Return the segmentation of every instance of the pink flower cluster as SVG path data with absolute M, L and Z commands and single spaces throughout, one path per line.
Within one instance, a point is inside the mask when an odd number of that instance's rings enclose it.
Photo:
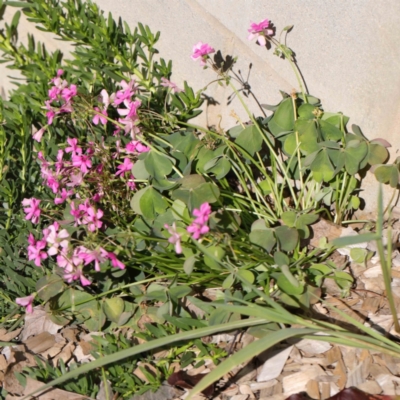
M 196 218 L 192 222 L 187 228 L 187 232 L 191 233 L 193 239 L 197 240 L 203 235 L 209 232 L 208 222 L 211 212 L 211 207 L 209 203 L 202 203 L 199 209 L 194 209 L 193 214 Z M 181 236 L 177 231 L 176 223 L 174 222 L 171 227 L 165 223 L 164 227 L 168 232 L 171 236 L 168 238 L 168 242 L 174 245 L 175 251 L 178 255 L 182 253 Z
M 257 38 L 257 40 L 256 40 L 261 46 L 265 46 L 267 42 L 267 36 L 271 36 L 275 33 L 274 32 L 273 30 L 269 28 L 270 21 L 267 18 L 259 23 L 251 23 L 250 27 L 248 30 L 249 34 L 248 36 L 248 40 L 252 40 L 253 38 Z
M 69 85 L 67 81 L 60 79 L 64 72 L 62 69 L 59 69 L 56 76 L 50 81 L 53 85 L 48 92 L 49 99 L 45 101 L 45 107 L 47 110 L 46 114 L 47 118 L 47 124 L 50 125 L 52 124 L 56 115 L 63 113 L 71 113 L 73 110 L 73 99 L 77 94 L 77 86 L 73 84 Z M 33 139 L 40 142 L 46 128 L 45 126 L 33 135 Z
M 33 302 L 35 295 L 35 294 L 28 295 L 30 296 L 20 298 L 16 298 L 15 303 L 26 308 L 26 312 L 29 313 L 33 313 Z
M 123 130 L 125 134 L 130 134 L 133 139 L 135 139 L 136 135 L 140 133 L 140 128 L 138 127 L 139 119 L 137 111 L 141 104 L 141 100 L 134 100 L 132 97 L 136 94 L 138 87 L 133 79 L 128 83 L 123 79 L 119 85 L 123 88 L 110 96 L 104 88 L 100 94 L 100 101 L 103 105 L 101 110 L 97 107 L 94 108 L 96 114 L 93 119 L 93 123 L 96 125 L 100 122 L 105 125 L 107 122 L 107 109 L 110 104 L 117 108 L 117 112 L 121 118 L 118 119 L 118 123 L 124 126 Z M 118 134 L 121 130 L 121 126 L 116 126 L 115 134 Z M 121 107 L 122 104 L 125 107 Z
M 41 174 L 45 185 L 51 189 L 53 193 L 57 195 L 55 200 L 55 204 L 61 204 L 74 193 L 74 189 L 78 187 L 82 184 L 85 175 L 92 171 L 94 152 L 93 143 L 89 143 L 88 147 L 85 152 L 78 145 L 78 140 L 75 138 L 68 138 L 67 142 L 69 146 L 64 150 L 59 149 L 55 163 L 46 160 L 41 152 L 38 153 L 38 159 L 41 164 Z M 69 159 L 63 159 L 70 154 Z
M 160 84 L 161 86 L 170 88 L 175 92 L 173 93 L 183 92 L 183 90 L 178 87 L 174 82 L 172 82 L 166 78 L 164 77 L 161 78 L 161 82 Z
M 41 216 L 41 211 L 39 207 L 40 200 L 35 198 L 28 199 L 26 198 L 22 201 L 22 205 L 26 208 L 24 208 L 24 212 L 26 213 L 25 219 L 27 220 L 31 220 L 32 224 L 36 224 L 39 222 L 40 214 Z
M 206 65 L 206 61 L 209 57 L 208 55 L 216 51 L 214 50 L 216 49 L 212 48 L 209 44 L 200 41 L 195 45 L 194 45 L 191 58 L 194 60 L 200 59 L 200 63 L 201 67 Z
M 207 224 L 211 213 L 211 208 L 209 203 L 204 203 L 200 205 L 200 209 L 194 209 L 193 214 L 196 218 L 192 223 L 192 224 L 187 227 L 187 231 L 192 234 L 192 238 L 198 240 L 200 236 L 205 234 L 209 232 L 209 228 Z
M 112 266 L 115 268 L 125 269 L 125 265 L 121 262 L 113 252 L 109 252 L 101 247 L 91 250 L 82 245 L 74 248 L 71 243 L 70 236 L 67 230 L 61 228 L 59 222 L 55 222 L 42 231 L 43 236 L 41 240 L 36 240 L 31 233 L 28 238 L 28 259 L 34 261 L 36 266 L 41 267 L 41 262 L 51 256 L 56 256 L 57 266 L 64 270 L 63 275 L 65 280 L 69 283 L 79 279 L 83 287 L 92 284 L 83 274 L 83 267 L 93 262 L 95 271 L 100 271 L 100 264 L 110 260 Z M 89 212 L 94 207 L 89 207 L 89 211 L 82 219 L 82 224 L 88 223 L 93 225 L 93 230 L 101 226 L 102 222 L 98 220 L 99 214 L 94 215 Z

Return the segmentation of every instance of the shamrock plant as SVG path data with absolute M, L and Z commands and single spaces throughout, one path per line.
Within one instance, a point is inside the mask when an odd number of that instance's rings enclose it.
M 318 99 L 306 92 L 291 49 L 275 37 L 269 20 L 251 24 L 248 36 L 262 46 L 273 45 L 277 55 L 288 60 L 298 78 L 299 90 L 286 95 L 278 105 L 266 107 L 271 115 L 254 116 L 234 83 L 234 63 L 211 58 L 216 49 L 201 41 L 194 46 L 192 59 L 216 71 L 218 82 L 231 87 L 248 114 L 249 122 L 242 122 L 223 133 L 191 124 L 190 120 L 201 112 L 202 90 L 196 93 L 185 81 L 183 89 L 171 81 L 172 63 L 157 57 L 156 44 L 160 36 L 141 24 L 132 32 L 128 25 L 105 17 L 94 3 L 69 0 L 61 5 L 57 0 L 5 2 L 23 8 L 24 13 L 42 29 L 76 45 L 72 60 L 63 60 L 61 52 L 49 53 L 30 36 L 27 48 L 14 42 L 20 11 L 0 37 L 0 47 L 10 67 L 21 70 L 28 81 L 11 93 L 9 100 L 0 102 L 2 120 L 0 142 L 1 165 L 10 164 L 10 169 L 2 169 L 0 192 L 6 217 L 1 220 L 0 238 L 5 250 L 0 255 L 4 261 L 4 273 L 14 277 L 20 283 L 4 282 L 7 303 L 24 307 L 29 314 L 35 304 L 43 304 L 54 322 L 64 325 L 72 321 L 93 332 L 129 326 L 138 336 L 144 328 L 154 331 L 154 324 L 169 324 L 178 339 L 191 339 L 222 330 L 224 326 L 237 328 L 266 323 L 262 318 L 256 321 L 241 321 L 242 315 L 251 316 L 251 301 L 257 298 L 257 318 L 264 307 L 271 310 L 276 322 L 290 324 L 289 311 L 281 321 L 274 312 L 284 310 L 276 301 L 296 307 L 310 307 L 324 279 L 334 279 L 344 294 L 351 287 L 352 277 L 328 260 L 334 249 L 330 242 L 313 249 L 308 246 L 313 224 L 322 217 L 339 223 L 349 218 L 360 205 L 360 173 L 372 167 L 379 181 L 398 185 L 398 165 L 383 165 L 389 156 L 383 139 L 367 140 L 356 125 L 347 130 L 348 116 L 324 111 Z M 220 307 L 209 306 L 197 298 L 207 289 L 215 289 Z M 193 317 L 184 301 L 189 301 L 205 311 L 208 318 Z M 122 353 L 106 359 L 111 362 L 123 359 Z M 314 323 L 301 322 L 311 330 Z M 145 316 L 150 323 L 140 323 Z M 275 342 L 283 336 L 276 333 Z

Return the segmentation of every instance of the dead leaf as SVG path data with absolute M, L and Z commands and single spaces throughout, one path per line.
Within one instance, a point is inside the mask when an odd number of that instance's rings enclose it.
M 181 396 L 184 392 L 183 391 L 171 386 L 164 384 L 155 392 L 149 391 L 148 391 L 143 394 L 139 395 L 135 395 L 128 400 L 170 400 L 181 397 Z
M 75 346 L 73 342 L 69 342 L 62 350 L 53 360 L 53 366 L 57 366 L 59 362 L 60 359 L 62 359 L 65 365 L 66 364 L 67 364 L 71 358 L 74 350 L 75 350 Z
M 96 397 L 96 400 L 106 400 L 113 399 L 114 395 L 113 390 L 112 392 L 111 382 L 107 380 L 106 383 L 106 385 L 104 385 L 104 381 L 102 380 L 100 384 L 100 389 Z
M 329 221 L 321 219 L 311 226 L 313 234 L 310 244 L 315 247 L 319 247 L 319 243 L 321 238 L 326 237 L 329 242 L 334 239 L 341 236 L 342 230 L 343 228 Z
M 285 364 L 294 346 L 290 346 L 285 349 L 278 350 L 267 352 L 265 356 L 267 359 L 263 365 L 258 371 L 257 382 L 262 382 L 271 380 L 276 378 L 280 375 Z
M 8 366 L 5 375 L 3 385 L 7 392 L 17 395 L 22 395 L 24 392 L 24 388 L 19 382 L 15 375 L 15 372 L 22 372 L 23 368 L 36 366 L 36 362 L 33 355 L 26 352 L 24 346 L 20 345 L 17 350 L 12 348 L 8 359 Z
M 168 383 L 173 386 L 176 386 L 187 389 L 191 389 L 208 374 L 201 374 L 190 376 L 186 372 L 181 370 L 172 374 L 168 379 Z M 214 385 L 210 385 L 205 389 L 201 392 L 207 397 L 211 397 L 214 392 Z
M 356 388 L 347 388 L 342 390 L 333 396 L 326 399 L 327 400 L 394 400 L 394 398 L 390 396 L 384 395 L 374 395 L 366 393 Z M 309 400 L 310 398 L 304 393 L 298 393 L 290 396 L 285 400 Z
M 7 330 L 3 328 L 1 329 L 0 330 L 0 341 L 8 342 L 10 341 L 19 335 L 22 329 L 23 328 L 20 328 L 16 330 L 11 332 L 7 332 Z
M 49 333 L 50 332 L 41 332 L 41 333 L 35 336 L 31 337 L 23 342 L 28 350 L 36 354 L 41 353 L 51 348 L 55 343 L 55 337 L 54 335 Z
M 30 337 L 38 335 L 43 332 L 47 332 L 51 334 L 55 334 L 64 326 L 56 324 L 50 320 L 49 315 L 42 306 L 37 306 L 33 308 L 33 313 L 25 315 L 25 322 L 24 327 L 22 331 L 20 340 L 24 341 Z

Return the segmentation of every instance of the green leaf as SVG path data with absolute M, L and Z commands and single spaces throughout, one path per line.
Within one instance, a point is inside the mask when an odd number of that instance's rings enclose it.
M 350 140 L 347 144 L 344 152 L 345 156 L 345 165 L 347 172 L 351 175 L 355 175 L 359 170 L 362 162 L 368 153 L 368 148 L 367 144 L 363 141 L 361 142 L 357 140 Z
M 212 311 L 208 318 L 209 326 L 213 326 L 226 323 L 228 322 L 230 318 L 232 313 L 226 310 L 217 308 L 213 311 Z
M 350 251 L 350 256 L 354 262 L 359 263 L 364 263 L 368 254 L 368 250 L 363 248 L 351 248 Z
M 197 260 L 196 256 L 194 255 L 187 258 L 186 259 L 184 263 L 183 268 L 184 271 L 189 277 L 193 271 L 194 266 Z
M 285 226 L 280 226 L 276 228 L 275 229 L 275 234 L 281 250 L 288 252 L 293 251 L 296 247 L 299 239 L 299 235 L 297 230 L 294 228 L 289 227 Z
M 326 140 L 330 141 L 330 140 L 334 141 L 338 141 L 342 139 L 343 135 L 342 131 L 334 125 L 333 125 L 326 121 L 320 119 L 319 124 L 323 139 Z
M 295 131 L 297 131 L 299 135 L 300 149 L 307 155 L 319 149 L 318 142 L 319 137 L 317 128 L 314 120 L 304 120 L 298 119 L 295 124 Z
M 378 182 L 385 183 L 389 183 L 391 187 L 396 188 L 398 185 L 400 181 L 400 177 L 398 169 L 399 168 L 395 165 L 381 165 L 374 170 L 374 174 Z
M 311 119 L 311 120 L 315 119 L 314 111 L 319 109 L 314 106 L 315 105 L 309 104 L 302 104 L 298 109 L 298 114 L 299 118 L 306 119 Z
M 337 238 L 332 241 L 332 245 L 338 248 L 340 248 L 356 244 L 364 243 L 369 241 L 381 239 L 380 235 L 377 233 L 366 233 L 364 234 L 359 234 L 359 235 L 343 237 Z
M 383 146 L 379 144 L 371 143 L 369 143 L 368 162 L 371 165 L 382 164 L 386 161 L 389 156 L 387 149 Z
M 136 179 L 145 180 L 147 180 L 148 179 L 150 175 L 145 166 L 145 162 L 142 160 L 137 160 L 134 164 L 132 169 L 132 173 Z
M 183 285 L 177 285 L 179 286 L 174 286 L 176 287 L 169 288 L 168 292 L 171 297 L 175 299 L 180 299 L 188 295 L 192 292 L 192 290 L 189 286 Z
M 276 136 L 283 132 L 292 131 L 294 127 L 294 121 L 295 123 L 294 114 L 293 102 L 290 96 L 281 102 L 278 107 L 272 118 L 268 123 L 268 127 L 271 133 Z
M 199 185 L 194 189 L 188 187 L 183 185 L 177 189 L 172 192 L 171 196 L 174 200 L 178 199 L 185 203 L 191 211 L 196 208 L 199 208 L 201 204 L 206 203 L 204 202 L 212 203 L 216 202 L 220 196 L 220 192 L 218 186 L 210 182 L 206 182 Z M 184 177 L 183 180 L 188 177 Z
M 217 270 L 221 270 L 222 267 L 218 261 L 221 261 L 224 257 L 226 253 L 225 253 L 224 249 L 220 246 L 217 246 L 213 245 L 209 247 L 207 247 L 207 252 L 209 255 L 205 254 L 204 257 L 204 261 L 206 265 L 213 269 Z
M 284 224 L 290 227 L 294 227 L 296 222 L 297 216 L 296 212 L 292 211 L 286 211 L 282 213 L 281 217 Z
M 283 274 L 280 274 L 277 280 L 277 284 L 280 290 L 290 296 L 297 296 L 302 294 L 304 290 L 304 286 L 300 285 L 295 279 L 293 276 L 294 282 L 294 284 L 292 280 L 289 280 L 287 276 Z
M 289 257 L 284 253 L 280 251 L 276 251 L 274 255 L 274 261 L 278 266 L 287 265 L 290 263 Z
M 173 162 L 171 158 L 165 155 L 160 153 L 153 150 L 153 151 L 148 152 L 146 157 L 144 160 L 145 167 L 149 174 L 152 176 L 160 178 L 164 178 L 171 173 L 173 166 Z
M 151 187 L 150 187 L 142 195 L 139 201 L 141 213 L 145 218 L 152 220 L 155 218 L 156 214 L 161 214 L 165 212 L 168 206 L 168 203 L 163 197 L 160 193 Z
M 322 149 L 316 156 L 314 160 L 310 166 L 310 170 L 314 173 L 313 174 L 314 179 L 318 182 L 325 181 L 323 182 L 328 182 L 334 177 L 335 171 L 333 167 L 326 149 Z
M 236 139 L 235 143 L 242 148 L 249 154 L 252 156 L 257 152 L 261 150 L 263 139 L 261 135 L 258 127 L 254 125 L 250 125 L 245 128 L 239 135 Z M 246 154 L 243 156 L 246 157 Z
M 222 288 L 225 290 L 230 289 L 234 283 L 235 282 L 235 278 L 234 274 L 231 273 L 225 278 L 222 284 Z
M 183 153 L 189 159 L 193 158 L 195 154 L 195 150 L 201 142 L 196 138 L 193 132 L 183 132 L 179 131 L 174 133 L 170 135 L 167 139 L 173 146 L 174 149 Z
M 55 275 L 45 276 L 38 280 L 36 284 L 36 291 L 38 292 L 38 296 L 44 301 L 47 301 L 54 297 L 58 294 L 62 292 L 65 286 L 63 281 L 60 276 L 53 274 Z
M 206 172 L 209 172 L 214 174 L 216 178 L 217 179 L 221 179 L 226 176 L 229 172 L 231 168 L 231 164 L 229 160 L 225 157 L 219 157 L 218 156 L 217 161 L 213 167 L 209 168 L 205 167 Z M 212 161 L 214 160 L 209 160 Z
M 253 273 L 251 271 L 244 269 L 239 269 L 237 272 L 237 276 L 246 281 L 250 283 L 250 284 L 254 283 L 255 278 Z
M 110 321 L 117 323 L 119 322 L 120 317 L 124 310 L 124 301 L 119 297 L 113 297 L 115 298 L 110 298 L 105 300 L 103 304 L 103 309 L 106 316 Z
M 273 229 L 266 229 L 260 230 L 256 229 L 251 231 L 249 235 L 250 242 L 263 248 L 269 253 L 275 245 L 276 244 L 276 240 Z

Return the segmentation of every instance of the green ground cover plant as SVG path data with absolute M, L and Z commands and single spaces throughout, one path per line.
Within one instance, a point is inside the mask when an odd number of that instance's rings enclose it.
M 36 27 L 74 45 L 70 59 L 58 51 L 50 53 L 30 35 L 26 46 L 16 41 L 20 10 L 0 34 L 0 49 L 9 68 L 20 71 L 24 78 L 0 105 L 0 196 L 3 212 L 0 217 L 0 266 L 3 276 L 1 299 L 1 324 L 11 329 L 21 323 L 20 306 L 32 313 L 34 305 L 43 305 L 53 321 L 61 325 L 76 324 L 90 332 L 101 331 L 106 335 L 98 340 L 102 357 L 66 372 L 65 365 L 46 365 L 26 373 L 41 379 L 77 392 L 95 395 L 94 384 L 109 379 L 122 397 L 154 388 L 173 372 L 169 366 L 177 359 L 182 367 L 210 358 L 216 363 L 227 355 L 217 348 L 203 345 L 199 338 L 219 332 L 252 327 L 259 340 L 227 358 L 193 390 L 193 394 L 205 388 L 231 368 L 286 338 L 301 336 L 399 354 L 399 345 L 352 320 L 365 335 L 352 333 L 329 323 L 293 314 L 285 306 L 306 310 L 318 298 L 323 279 L 333 279 L 345 295 L 354 279 L 329 259 L 336 245 L 322 240 L 316 249 L 308 246 L 313 224 L 322 218 L 339 223 L 348 222 L 360 205 L 360 176 L 372 167 L 377 180 L 397 188 L 399 180 L 398 160 L 388 166 L 388 143 L 382 139 L 367 140 L 357 125 L 347 129 L 348 116 L 324 110 L 317 97 L 308 94 L 285 38 L 291 27 L 284 28 L 278 41 L 267 20 L 251 25 L 249 39 L 256 38 L 259 45 L 273 44 L 276 55 L 289 61 L 298 79 L 299 92 L 283 93 L 279 104 L 262 108 L 258 117 L 250 111 L 240 90 L 235 85 L 235 58 L 217 55 L 211 45 L 200 42 L 193 47 L 192 59 L 215 71 L 218 84 L 230 86 L 247 112 L 249 118 L 223 133 L 190 123 L 201 111 L 202 91 L 195 92 L 185 81 L 183 89 L 171 82 L 172 62 L 159 57 L 156 46 L 160 33 L 140 24 L 133 30 L 123 21 L 105 17 L 93 2 L 44 0 L 21 2 L 0 2 L 0 10 L 4 5 L 18 7 Z M 131 375 L 133 360 L 149 357 L 150 351 L 168 345 L 172 354 L 156 365 L 158 374 L 147 386 Z M 147 342 L 136 346 L 114 332 L 125 327 Z M 381 232 L 361 234 L 358 240 L 378 240 Z M 101 377 L 84 374 L 106 366 Z M 216 297 L 211 303 L 203 294 L 212 288 Z M 203 311 L 195 316 L 187 306 L 188 302 Z M 139 322 L 144 315 L 149 319 L 144 328 Z M 79 375 L 81 380 L 71 384 L 68 380 Z M 294 323 L 304 328 L 289 329 Z

